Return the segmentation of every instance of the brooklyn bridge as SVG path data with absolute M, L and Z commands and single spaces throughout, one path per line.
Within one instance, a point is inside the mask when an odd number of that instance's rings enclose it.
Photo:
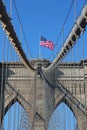
M 12 0 L 9 1 L 10 12 L 8 12 L 8 7 L 4 0 L 0 0 L 0 130 L 58 130 L 73 130 L 87 130 L 87 25 L 87 0 L 83 0 L 84 2 L 81 8 L 81 10 L 77 18 L 74 18 L 74 22 L 72 27 L 70 31 L 66 37 L 66 39 L 64 39 L 65 24 L 71 10 L 72 6 L 74 7 L 74 17 L 76 8 L 75 4 L 75 0 L 73 0 L 66 18 L 61 32 L 62 38 L 62 45 L 58 51 L 55 43 L 55 48 L 57 51 L 56 57 L 53 57 L 53 61 L 48 58 L 43 58 L 39 56 L 38 58 L 28 58 L 23 45 L 22 47 L 22 34 L 23 34 L 26 42 L 26 38 L 18 12 L 15 0 L 13 0 L 14 5 L 18 18 L 20 26 L 20 39 L 16 32 L 14 24 L 12 22 Z M 60 107 L 59 115 L 57 115 L 53 117 L 58 107 Z M 71 120 L 71 113 L 73 114 L 73 118 Z M 52 125 L 52 116 L 54 121 Z M 55 124 L 59 124 L 58 125 L 57 129 Z M 60 106 L 63 105 L 64 109 Z M 71 28 L 68 25 L 67 28 Z M 30 53 L 29 49 L 28 51 L 29 55 Z M 58 119 L 56 122 L 56 117 Z M 61 123 L 61 118 L 63 119 Z M 59 37 L 60 39 L 60 34 Z

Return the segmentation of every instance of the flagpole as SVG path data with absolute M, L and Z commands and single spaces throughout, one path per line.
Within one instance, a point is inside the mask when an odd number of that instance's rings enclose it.
M 39 60 L 40 58 L 40 42 L 39 44 Z
M 40 42 L 39 45 L 39 60 L 41 57 L 41 51 Z M 40 38 L 40 40 L 41 40 L 41 39 Z

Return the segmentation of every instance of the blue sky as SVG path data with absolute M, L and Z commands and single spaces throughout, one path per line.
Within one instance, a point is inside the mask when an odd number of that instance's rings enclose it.
M 22 41 L 22 45 L 29 59 L 34 58 L 38 58 L 39 56 L 39 51 L 40 37 L 43 36 L 49 40 L 53 41 L 56 46 L 54 51 L 49 50 L 49 49 L 44 47 L 40 47 L 41 51 L 41 53 L 40 57 L 49 59 L 47 58 L 50 56 L 51 52 L 52 54 L 49 60 L 52 60 L 57 54 L 59 50 L 62 45 L 63 38 L 63 31 L 60 36 L 61 37 L 58 37 L 61 30 L 64 29 L 64 40 L 65 40 L 71 29 L 76 19 L 79 15 L 82 8 L 83 4 L 85 0 L 76 0 L 76 6 L 73 5 L 69 16 L 63 29 L 63 25 L 65 20 L 69 9 L 71 4 L 72 0 L 15 0 L 19 16 L 20 16 L 21 24 L 22 22 L 24 32 L 27 40 L 28 44 L 32 57 L 27 53 L 28 49 L 25 44 L 26 43 L 24 39 L 23 32 L 20 31 L 20 25 L 15 9 L 13 1 L 12 4 L 12 20 L 11 20 L 13 24 L 20 41 Z M 6 8 L 8 12 L 9 15 L 10 13 L 10 0 L 4 0 L 5 2 Z M 79 44 L 81 41 L 82 40 L 79 40 Z M 58 128 L 54 129 L 57 130 Z M 70 129 L 73 130 L 73 128 Z
M 15 0 L 15 1 L 20 19 L 23 26 L 23 28 L 28 44 L 31 54 L 33 58 L 37 58 L 39 54 L 39 48 L 40 40 L 41 36 L 43 36 L 49 40 L 51 40 L 58 46 L 55 46 L 55 50 L 53 51 L 50 50 L 44 47 L 40 47 L 41 51 L 41 57 L 44 58 L 49 58 L 49 57 L 52 52 L 51 58 L 49 59 L 51 59 L 56 56 L 62 44 L 63 39 L 62 37 L 63 33 L 61 33 L 60 37 L 58 37 L 61 29 L 64 29 L 64 41 L 65 40 L 77 17 L 80 13 L 82 7 L 85 0 L 80 0 L 76 0 L 76 6 L 73 5 L 69 16 L 64 27 L 63 26 L 65 20 L 69 9 L 72 2 L 71 0 L 51 0 L 36 0 L 38 1 L 32 0 L 26 0 L 28 1 L 22 0 Z M 12 22 L 15 28 L 17 34 L 19 38 L 22 37 L 22 43 L 23 47 L 25 50 L 26 53 L 27 51 L 27 50 L 25 46 L 25 41 L 22 32 L 22 36 L 21 37 L 20 30 L 20 26 L 17 15 L 15 10 L 14 3 L 13 1 L 12 4 Z M 10 13 L 10 0 L 5 0 L 6 8 L 7 6 L 8 13 Z M 28 58 L 32 58 L 28 55 L 27 54 Z M 58 42 L 57 40 L 58 38 Z
M 48 127 L 48 130 L 75 130 L 76 120 L 72 112 L 71 111 L 68 106 L 67 106 L 63 103 L 61 103 L 56 109 L 53 113 L 50 120 Z M 30 126 L 28 127 L 29 129 L 30 130 L 31 130 L 30 125 L 31 124 L 27 124 L 27 120 L 28 120 L 27 116 L 23 108 L 17 103 L 16 102 L 6 114 L 4 120 L 4 130 L 25 130 L 27 129 L 23 127 L 22 129 L 23 124 L 25 126 Z

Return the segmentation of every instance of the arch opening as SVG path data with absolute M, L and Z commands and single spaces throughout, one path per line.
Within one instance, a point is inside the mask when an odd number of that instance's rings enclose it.
M 16 101 L 13 105 L 9 108 L 4 117 L 4 123 L 3 121 L 4 126 L 4 130 L 31 130 L 31 126 L 29 120 L 29 119 L 25 110 L 23 107 L 24 106 L 21 106 L 19 102 Z
M 59 104 L 56 108 L 51 117 L 49 121 L 48 128 L 48 130 L 79 130 L 77 121 L 75 116 L 71 109 L 70 109 L 68 105 L 63 102 Z

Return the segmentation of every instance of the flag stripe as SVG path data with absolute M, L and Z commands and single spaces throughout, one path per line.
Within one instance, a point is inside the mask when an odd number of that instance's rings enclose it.
M 54 43 L 53 42 L 48 40 L 41 36 L 41 38 L 40 45 L 48 48 L 52 50 L 54 50 Z

